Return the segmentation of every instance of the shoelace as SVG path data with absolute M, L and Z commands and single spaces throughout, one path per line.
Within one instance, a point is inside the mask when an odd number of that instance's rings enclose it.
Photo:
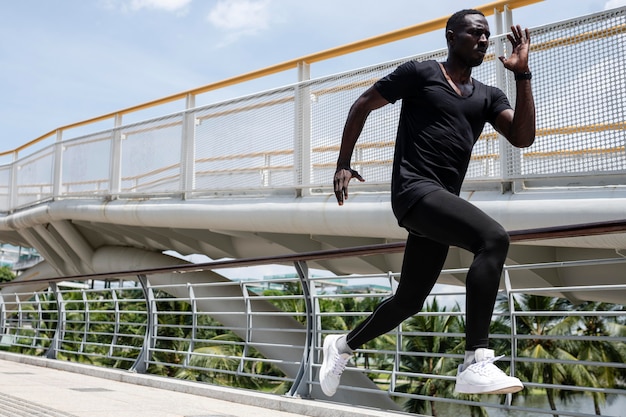
M 482 361 L 475 363 L 469 366 L 478 373 L 485 376 L 493 376 L 503 374 L 505 373 L 492 363 L 504 357 L 504 355 L 500 356 L 486 359 Z
M 334 363 L 333 367 L 331 371 L 333 374 L 338 376 L 342 375 L 342 374 L 345 369 L 350 357 L 342 354 L 337 354 L 335 357 Z

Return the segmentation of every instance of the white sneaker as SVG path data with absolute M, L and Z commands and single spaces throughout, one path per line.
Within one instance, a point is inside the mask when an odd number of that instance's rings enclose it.
M 476 350 L 475 355 L 475 362 L 470 365 L 463 371 L 463 365 L 459 365 L 456 381 L 455 392 L 467 394 L 501 394 L 514 393 L 523 389 L 523 385 L 518 378 L 509 376 L 499 369 L 493 363 L 504 356 L 494 357 L 494 350 L 481 348 Z
M 341 338 L 341 335 L 329 335 L 324 339 L 323 348 L 323 362 L 319 374 L 319 378 L 322 391 L 329 397 L 335 394 L 339 384 L 341 376 L 349 360 L 351 355 L 347 353 L 340 353 L 336 346 L 337 339 Z

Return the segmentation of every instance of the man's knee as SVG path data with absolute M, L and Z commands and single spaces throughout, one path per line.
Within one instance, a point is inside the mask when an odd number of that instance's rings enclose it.
M 504 258 L 508 252 L 509 247 L 510 243 L 510 236 L 502 226 L 498 225 L 494 227 L 487 233 L 484 245 L 484 249 L 490 253 L 499 255 Z
M 497 246 L 508 250 L 508 248 L 510 244 L 510 237 L 507 231 L 501 226 L 500 226 L 494 234 L 493 238 Z

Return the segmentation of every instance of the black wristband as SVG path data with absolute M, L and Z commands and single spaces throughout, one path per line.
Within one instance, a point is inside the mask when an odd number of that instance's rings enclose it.
M 515 73 L 515 79 L 516 81 L 525 80 L 531 80 L 532 78 L 532 73 L 530 72 L 524 72 L 522 73 Z

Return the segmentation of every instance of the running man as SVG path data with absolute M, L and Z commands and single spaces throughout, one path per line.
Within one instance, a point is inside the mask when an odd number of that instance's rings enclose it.
M 503 267 L 509 247 L 509 236 L 502 226 L 475 206 L 459 196 L 473 147 L 487 121 L 515 147 L 529 147 L 535 140 L 535 111 L 528 60 L 530 42 L 529 31 L 516 25 L 508 36 L 512 49 L 510 57 L 499 57 L 505 68 L 512 72 L 516 81 L 517 97 L 514 111 L 502 90 L 481 83 L 471 77 L 472 68 L 481 64 L 489 46 L 489 25 L 481 11 L 466 9 L 452 15 L 446 25 L 448 56 L 446 61 L 407 62 L 366 90 L 351 106 L 344 128 L 334 181 L 334 191 L 340 207 L 348 197 L 348 185 L 351 179 L 364 180 L 350 165 L 353 150 L 370 112 L 401 99 L 402 107 L 397 133 L 391 184 L 392 207 L 399 224 L 409 231 L 397 293 L 379 304 L 371 315 L 346 335 L 328 335 L 324 341 L 320 381 L 323 392 L 330 397 L 335 394 L 343 371 L 354 350 L 371 340 L 390 331 L 407 318 L 419 312 L 441 273 L 450 245 L 472 251 L 474 258 L 466 278 L 466 342 L 464 363 L 459 366 L 455 389 L 458 393 L 512 393 L 524 389 L 521 381 L 504 373 L 492 363 L 499 359 L 489 347 L 489 329 Z

